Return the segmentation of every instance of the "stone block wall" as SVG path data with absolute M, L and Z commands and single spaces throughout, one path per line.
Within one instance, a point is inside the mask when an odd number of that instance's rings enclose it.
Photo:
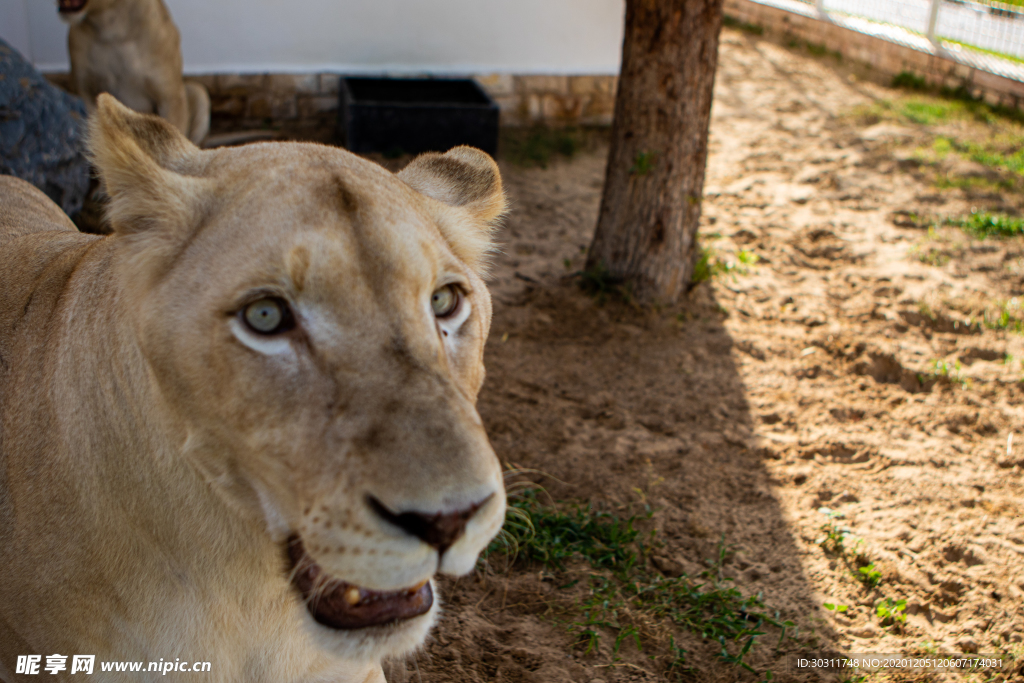
M 500 107 L 502 125 L 518 126 L 542 123 L 552 125 L 610 125 L 614 106 L 615 76 L 554 76 L 487 74 L 473 77 Z M 214 116 L 239 118 L 244 125 L 252 125 L 268 122 L 276 123 L 313 118 L 323 114 L 333 115 L 338 106 L 338 74 L 334 73 L 302 74 L 219 75 L 194 77 L 209 89 Z
M 503 125 L 519 126 L 542 123 L 550 125 L 610 125 L 614 109 L 614 101 L 617 76 L 521 75 L 496 74 L 475 76 L 477 81 L 500 106 Z
M 339 73 L 264 74 L 218 74 L 186 77 L 206 86 L 210 94 L 213 118 L 222 122 L 229 120 L 245 128 L 320 120 L 335 116 L 337 111 Z M 603 126 L 611 124 L 617 76 L 603 75 L 594 76 L 485 74 L 472 76 L 501 108 L 501 125 L 518 126 L 538 124 Z M 47 74 L 50 81 L 63 87 L 68 85 L 67 74 Z
M 338 79 L 330 74 L 309 73 L 305 74 L 221 74 L 186 77 L 206 86 L 210 94 L 212 115 L 216 118 L 237 120 L 247 126 L 315 119 L 320 115 L 335 112 L 338 106 Z

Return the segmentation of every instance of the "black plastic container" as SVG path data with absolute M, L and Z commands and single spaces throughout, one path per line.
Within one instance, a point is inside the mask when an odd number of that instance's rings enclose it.
M 406 79 L 341 77 L 339 86 L 340 98 L 338 132 L 340 143 L 353 152 L 379 152 L 387 154 L 416 153 L 431 151 L 442 152 L 459 145 L 472 145 L 494 156 L 497 150 L 499 108 L 474 80 L 466 79 Z

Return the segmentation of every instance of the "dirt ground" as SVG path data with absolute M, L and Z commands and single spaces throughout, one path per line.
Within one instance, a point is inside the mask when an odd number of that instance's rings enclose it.
M 613 297 L 597 297 L 580 290 L 577 277 L 596 219 L 604 171 L 603 147 L 535 169 L 502 164 L 512 207 L 491 282 L 495 310 L 480 408 L 495 448 L 506 465 L 522 471 L 509 481 L 535 480 L 559 504 L 572 500 L 623 516 L 653 511 L 643 525 L 659 539 L 646 562 L 663 576 L 698 575 L 723 541 L 729 549 L 722 570 L 746 596 L 761 593 L 768 608 L 799 626 L 798 636 L 776 651 L 774 636 L 750 651 L 753 673 L 722 660 L 719 644 L 677 627 L 646 623 L 644 651 L 629 643 L 614 651 L 615 627 L 602 627 L 599 645 L 587 653 L 571 625 L 586 584 L 565 585 L 591 571 L 582 562 L 559 572 L 491 557 L 475 575 L 444 585 L 445 614 L 425 650 L 391 667 L 391 681 L 486 682 L 755 681 L 770 670 L 775 681 L 865 680 L 847 675 L 796 671 L 784 653 L 1002 653 L 1016 668 L 1000 676 L 944 673 L 891 676 L 893 680 L 1020 680 L 1024 643 L 1023 335 L 977 324 L 981 311 L 1000 305 L 1013 317 L 1024 288 L 1024 240 L 971 239 L 956 227 L 928 227 L 929 217 L 965 215 L 974 206 L 1017 213 L 1021 193 L 972 161 L 929 157 L 937 134 L 969 136 L 972 124 L 920 125 L 870 113 L 904 94 L 871 82 L 853 66 L 726 28 L 719 62 L 701 235 L 721 273 L 696 287 L 683 307 L 646 312 Z M 688 672 L 666 671 L 667 634 L 687 652 Z M 905 601 L 905 623 L 880 620 L 877 604 Z M 830 523 L 848 551 L 822 540 Z M 865 563 L 879 573 L 867 583 L 855 577 Z

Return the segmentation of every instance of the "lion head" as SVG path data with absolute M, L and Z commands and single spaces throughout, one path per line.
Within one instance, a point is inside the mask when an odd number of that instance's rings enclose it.
M 94 158 L 110 198 L 109 217 L 116 236 L 118 277 L 131 284 L 122 303 L 159 398 L 159 421 L 179 442 L 180 452 L 231 511 L 270 541 L 272 576 L 256 568 L 239 572 L 238 580 L 268 582 L 290 618 L 318 648 L 341 656 L 370 658 L 404 653 L 421 643 L 438 611 L 431 579 L 437 574 L 465 575 L 503 523 L 505 504 L 501 470 L 474 405 L 484 377 L 482 357 L 491 317 L 491 301 L 483 280 L 494 225 L 506 208 L 498 167 L 484 152 L 468 147 L 418 157 L 397 175 L 341 149 L 316 144 L 270 143 L 203 151 L 158 117 L 136 114 L 104 94 L 91 127 Z

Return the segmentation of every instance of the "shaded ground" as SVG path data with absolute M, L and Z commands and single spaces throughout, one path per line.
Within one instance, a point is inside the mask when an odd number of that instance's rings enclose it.
M 727 30 L 723 35 L 702 232 L 717 276 L 697 287 L 683 308 L 647 313 L 611 297 L 587 295 L 570 275 L 580 267 L 596 218 L 604 167 L 602 149 L 542 168 L 503 167 L 513 207 L 492 282 L 495 316 L 480 407 L 498 455 L 524 479 L 543 486 L 552 501 L 579 501 L 656 531 L 643 560 L 648 576 L 699 576 L 725 540 L 721 576 L 800 627 L 796 640 L 783 640 L 783 652 L 1003 653 L 1017 670 L 996 679 L 974 674 L 909 675 L 897 680 L 1019 680 L 1024 636 L 1024 438 L 1007 441 L 1022 425 L 1020 297 L 1024 288 L 1024 241 L 977 239 L 941 221 L 976 208 L 1017 212 L 1020 174 L 988 162 L 965 142 L 1019 150 L 1020 126 L 961 110 L 920 117 L 908 96 L 865 81 L 851 68 Z M 745 658 L 756 674 L 722 660 L 720 644 L 625 604 L 595 630 L 601 639 L 581 637 L 584 606 L 608 575 L 579 560 L 558 570 L 496 554 L 471 577 L 446 585 L 447 613 L 426 650 L 390 673 L 393 681 L 565 681 L 758 680 L 770 669 L 775 680 L 862 680 L 847 676 L 795 671 L 776 648 L 779 631 L 771 627 Z M 669 670 L 675 645 L 685 650 L 685 666 Z M 878 604 L 893 606 L 896 622 L 879 618 Z

